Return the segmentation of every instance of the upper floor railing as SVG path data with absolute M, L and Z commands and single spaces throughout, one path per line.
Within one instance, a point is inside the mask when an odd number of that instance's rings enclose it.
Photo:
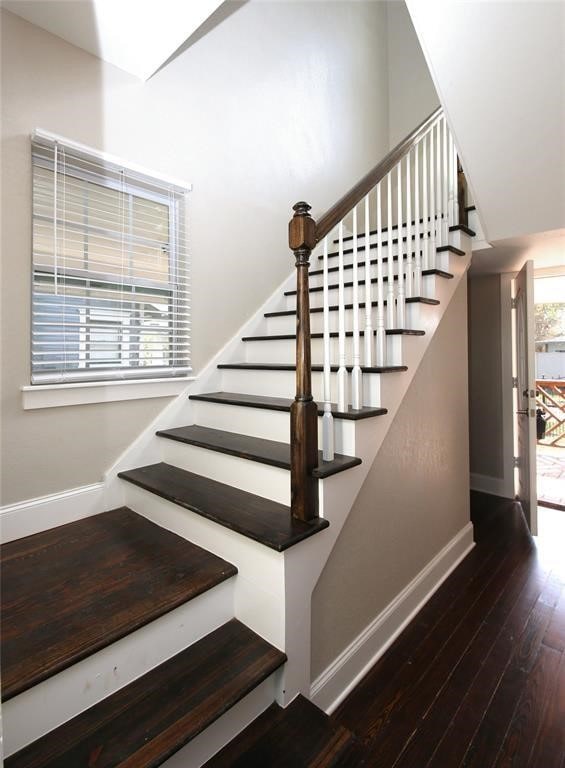
M 291 505 L 294 516 L 307 520 L 317 516 L 317 482 L 311 474 L 318 463 L 317 407 L 312 394 L 309 267 L 311 253 L 318 244 L 322 244 L 322 285 L 314 288 L 323 291 L 323 430 L 323 458 L 330 461 L 334 456 L 332 393 L 337 401 L 334 411 L 343 412 L 370 404 L 364 391 L 363 373 L 376 372 L 387 365 L 387 331 L 406 329 L 406 300 L 421 296 L 423 275 L 437 268 L 443 246 L 448 244 L 450 226 L 467 223 L 465 209 L 465 184 L 452 135 L 442 110 L 438 108 L 324 214 L 315 221 L 310 214 L 311 206 L 304 202 L 296 203 L 289 227 L 289 244 L 295 255 L 297 272 L 296 309 L 296 397 L 291 409 Z M 337 307 L 337 331 L 329 316 Z M 329 253 L 332 234 L 337 248 L 335 254 Z M 337 268 L 328 266 L 330 258 L 337 258 Z M 330 285 L 330 274 L 336 273 L 338 282 Z M 331 343 L 337 337 L 337 350 Z

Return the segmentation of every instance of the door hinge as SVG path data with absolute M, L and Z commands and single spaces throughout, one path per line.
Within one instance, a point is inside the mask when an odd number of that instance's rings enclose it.
M 512 377 L 512 386 L 513 388 L 517 388 L 518 386 L 518 378 L 516 377 Z
M 511 307 L 512 309 L 516 309 L 518 305 L 518 301 L 517 298 L 512 298 L 511 301 Z
M 513 468 L 520 468 L 521 464 L 521 459 L 522 458 L 514 456 L 516 457 L 513 457 Z

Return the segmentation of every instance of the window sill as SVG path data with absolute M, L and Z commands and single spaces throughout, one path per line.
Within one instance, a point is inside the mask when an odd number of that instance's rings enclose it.
M 75 383 L 22 386 L 22 405 L 24 410 L 66 406 L 71 406 L 127 400 L 166 397 L 173 397 L 181 393 L 197 377 L 184 377 L 180 378 L 164 378 L 154 379 Z

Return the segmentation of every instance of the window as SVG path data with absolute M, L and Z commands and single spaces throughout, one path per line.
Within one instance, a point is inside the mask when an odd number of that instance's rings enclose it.
M 84 147 L 36 130 L 32 140 L 33 192 L 32 368 L 32 384 L 185 376 L 190 370 L 190 299 L 185 239 L 187 187 L 123 165 Z

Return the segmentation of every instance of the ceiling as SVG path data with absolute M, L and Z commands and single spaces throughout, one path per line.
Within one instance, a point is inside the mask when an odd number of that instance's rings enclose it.
M 508 239 L 495 242 L 492 248 L 474 251 L 470 271 L 473 275 L 512 272 L 519 271 L 526 260 L 533 260 L 535 270 L 550 269 L 561 271 L 565 268 L 565 230 L 561 229 L 545 233 Z
M 3 0 L 2 7 L 36 25 L 143 80 L 149 79 L 225 0 L 161 0 L 157 3 L 151 0 Z

